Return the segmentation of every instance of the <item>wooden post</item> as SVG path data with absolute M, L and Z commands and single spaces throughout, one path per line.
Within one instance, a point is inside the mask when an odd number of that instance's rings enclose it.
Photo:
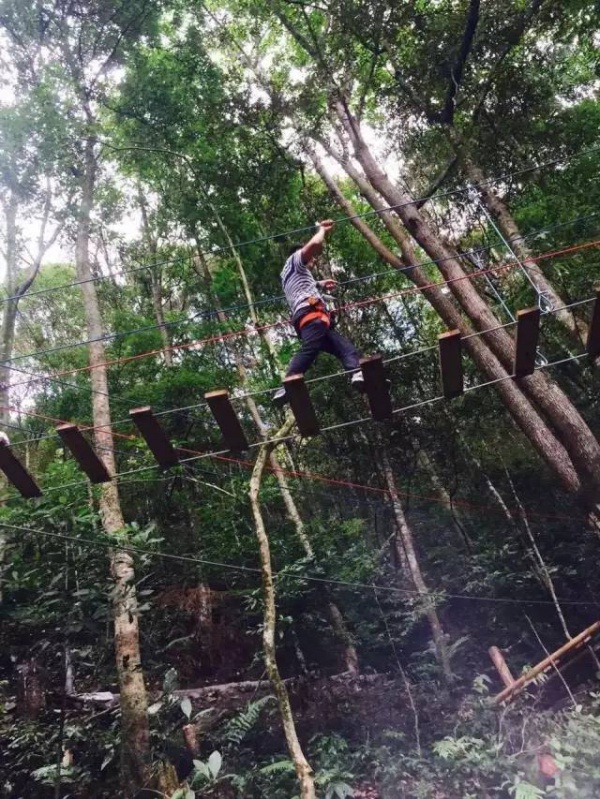
M 231 404 L 227 390 L 217 390 L 205 394 L 205 398 L 214 417 L 219 427 L 226 445 L 231 451 L 238 452 L 248 449 L 248 442 L 240 422 Z
M 129 414 L 134 423 L 144 439 L 153 455 L 161 467 L 165 468 L 169 468 L 177 464 L 179 460 L 178 455 L 165 432 L 153 413 L 151 407 L 146 406 L 130 410 Z
M 392 418 L 392 406 L 389 391 L 389 387 L 385 376 L 382 355 L 376 355 L 369 358 L 361 359 L 360 364 L 365 383 L 365 389 L 373 418 L 378 421 L 383 421 Z
M 27 470 L 20 462 L 14 454 L 9 444 L 0 438 L 0 468 L 4 473 L 7 478 L 25 498 L 33 498 L 42 496 L 42 491 Z
M 600 286 L 596 288 L 596 298 L 593 309 L 592 316 L 589 328 L 588 337 L 586 347 L 588 354 L 593 358 L 600 357 Z
M 296 420 L 297 426 L 302 436 L 309 437 L 319 434 L 319 424 L 303 375 L 298 374 L 287 377 L 283 381 L 293 414 Z
M 439 356 L 441 379 L 444 396 L 449 399 L 456 397 L 462 394 L 464 389 L 463 380 L 461 334 L 459 330 L 452 330 L 438 336 Z
M 66 448 L 70 451 L 81 468 L 89 478 L 91 482 L 97 484 L 109 482 L 111 478 L 104 464 L 97 455 L 76 424 L 61 424 L 56 428 L 57 432 Z
M 500 650 L 495 646 L 491 646 L 488 651 L 491 659 L 502 681 L 507 688 L 512 686 L 515 681 L 505 660 Z
M 517 326 L 516 347 L 514 367 L 514 377 L 521 378 L 533 373 L 535 368 L 535 360 L 539 336 L 540 309 L 536 307 L 517 311 Z
M 530 682 L 539 674 L 556 665 L 563 655 L 584 645 L 595 634 L 600 630 L 600 621 L 596 621 L 577 636 L 566 643 L 512 683 L 512 685 L 508 686 L 492 700 L 494 704 L 499 704 L 511 698 L 517 693 L 521 691 L 526 684 Z

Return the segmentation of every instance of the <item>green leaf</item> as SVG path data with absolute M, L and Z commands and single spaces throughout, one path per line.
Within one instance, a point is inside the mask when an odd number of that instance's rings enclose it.
M 192 705 L 191 700 L 187 697 L 182 699 L 180 705 L 181 709 L 185 716 L 189 719 L 191 718 L 192 710 Z
M 219 751 L 213 751 L 208 760 L 208 767 L 213 778 L 216 779 L 221 769 L 222 765 L 222 757 Z

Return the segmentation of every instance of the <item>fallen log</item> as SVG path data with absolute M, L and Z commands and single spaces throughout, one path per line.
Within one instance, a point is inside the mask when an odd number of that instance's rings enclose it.
M 271 686 L 269 680 L 258 680 L 256 681 L 242 681 L 222 684 L 208 685 L 192 688 L 179 689 L 172 691 L 169 695 L 179 698 L 201 699 L 210 696 L 221 696 L 229 694 L 240 694 L 270 690 Z M 287 685 L 313 683 L 354 683 L 358 686 L 383 680 L 389 678 L 386 674 L 355 675 L 347 671 L 327 677 L 316 677 L 312 680 L 304 676 L 288 678 L 284 680 Z M 106 706 L 119 703 L 120 699 L 119 694 L 108 691 L 93 692 L 69 695 L 69 699 L 84 703 L 94 703 Z M 152 698 L 154 702 L 165 694 L 159 693 Z

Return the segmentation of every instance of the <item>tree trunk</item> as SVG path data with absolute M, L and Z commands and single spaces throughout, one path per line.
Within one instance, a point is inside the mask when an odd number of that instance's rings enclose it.
M 562 608 L 559 603 L 551 573 L 547 566 L 539 549 L 528 519 L 527 515 L 519 497 L 508 469 L 506 469 L 506 474 L 509 485 L 520 514 L 531 550 L 531 556 L 534 567 L 542 584 L 550 594 L 551 598 L 564 633 L 568 640 L 572 638 L 566 622 Z
M 13 354 L 18 307 L 20 300 L 29 290 L 36 278 L 40 268 L 42 259 L 47 249 L 53 244 L 62 228 L 62 224 L 58 225 L 49 240 L 45 240 L 46 228 L 51 208 L 51 192 L 48 184 L 48 192 L 42 216 L 36 256 L 32 266 L 25 276 L 19 275 L 18 261 L 19 257 L 17 219 L 19 207 L 19 200 L 16 188 L 10 191 L 8 199 L 4 204 L 5 218 L 5 261 L 6 271 L 4 285 L 7 298 L 13 298 L 4 304 L 2 319 L 0 325 L 0 427 L 8 425 L 11 413 L 10 406 L 11 361 Z M 10 537 L 7 531 L 0 531 L 0 605 L 3 600 L 2 580 L 1 576 L 7 544 Z
M 508 373 L 480 336 L 465 339 L 464 345 L 478 367 L 488 380 L 497 380 L 496 389 L 507 410 L 542 458 L 557 476 L 565 488 L 572 493 L 580 493 L 581 482 L 567 452 L 515 382 L 508 379 Z M 352 219 L 352 223 L 382 258 L 394 268 L 403 269 L 408 266 L 414 267 L 404 273 L 416 286 L 421 288 L 424 296 L 440 316 L 449 329 L 458 328 L 465 337 L 472 334 L 473 330 L 450 298 L 442 293 L 439 288 L 429 286 L 431 282 L 421 268 L 417 266 L 418 260 L 407 236 L 390 213 L 381 213 L 382 221 L 401 248 L 403 259 L 389 249 L 363 220 L 356 218 L 356 211 L 349 201 L 344 197 L 336 183 L 326 171 L 321 161 L 312 159 L 317 170 L 340 206 Z M 363 177 L 363 183 L 356 184 L 376 211 L 386 207 Z M 354 177 L 355 170 L 349 166 L 346 170 L 350 177 Z
M 289 754 L 294 764 L 301 792 L 301 799 L 316 799 L 314 779 L 312 769 L 305 756 L 298 738 L 288 694 L 277 665 L 275 640 L 276 626 L 276 609 L 269 541 L 260 506 L 259 495 L 261 480 L 267 460 L 275 445 L 271 444 L 262 444 L 251 477 L 249 494 L 255 525 L 260 557 L 264 602 L 263 641 L 265 664 L 278 704 Z M 276 435 L 277 438 L 287 435 L 294 425 L 294 418 L 288 412 L 288 418 Z
M 467 553 L 473 554 L 473 544 L 465 527 L 464 523 L 459 517 L 459 511 L 455 506 L 450 494 L 444 485 L 439 475 L 433 462 L 425 450 L 421 448 L 419 442 L 415 439 L 417 463 L 428 476 L 436 492 L 448 509 L 452 519 L 453 526 Z
M 384 478 L 386 483 L 400 538 L 400 545 L 404 550 L 409 573 L 416 590 L 422 601 L 422 607 L 429 623 L 439 665 L 445 680 L 450 683 L 452 674 L 444 632 L 436 610 L 435 605 L 420 568 L 417 552 L 414 543 L 412 532 L 405 516 L 396 486 L 387 446 L 382 441 L 380 450 Z
M 42 674 L 36 659 L 32 658 L 16 666 L 17 678 L 17 686 L 16 705 L 17 713 L 22 717 L 28 720 L 36 720 L 46 707 L 46 700 Z
M 496 192 L 492 183 L 486 183 L 484 174 L 469 156 L 463 155 L 462 160 L 465 171 L 469 179 L 475 183 L 484 205 L 497 222 L 502 233 L 511 249 L 523 266 L 538 291 L 546 297 L 549 305 L 553 309 L 562 308 L 567 304 L 548 279 L 538 264 L 531 259 L 531 253 L 525 242 L 524 238 L 507 206 Z M 583 342 L 587 340 L 588 325 L 568 310 L 558 310 L 553 314 L 569 331 L 573 335 Z
M 305 526 L 292 495 L 287 479 L 275 451 L 269 453 L 269 462 L 277 480 L 288 518 L 293 524 L 300 542 L 308 558 L 314 558 L 314 551 L 305 530 Z M 347 670 L 358 674 L 358 656 L 341 612 L 331 597 L 325 597 L 334 633 L 343 647 L 345 665 Z M 253 397 L 247 397 L 245 401 L 259 434 L 264 441 L 268 436 L 268 429 L 262 420 L 258 407 Z M 213 277 L 210 265 L 199 249 L 198 258 L 203 278 L 211 285 Z M 233 354 L 242 385 L 247 385 L 248 381 L 247 371 L 240 356 L 235 350 Z M 246 296 L 252 312 L 252 318 L 258 325 L 258 319 L 255 312 L 253 295 L 246 280 Z M 213 294 L 216 305 L 218 319 L 223 322 L 226 318 L 216 296 Z M 238 255 L 239 269 L 244 272 L 242 263 Z M 277 354 L 273 351 L 274 363 Z M 226 230 L 223 225 L 224 233 L 228 235 Z M 267 346 L 271 346 L 267 339 Z
M 476 289 L 459 262 L 425 221 L 410 198 L 393 184 L 379 166 L 365 142 L 355 119 L 339 100 L 334 106 L 352 144 L 355 155 L 371 184 L 389 204 L 398 206 L 395 211 L 416 241 L 437 264 L 439 269 L 454 295 L 478 330 L 493 330 L 484 334 L 485 340 L 506 369 L 511 371 L 514 358 L 514 341 L 504 329 L 497 329 L 500 323 Z M 583 498 L 590 510 L 600 503 L 600 444 L 580 414 L 557 384 L 541 372 L 537 372 L 519 382 L 522 392 L 528 395 L 550 422 L 568 453 L 576 469 L 583 488 Z
M 162 268 L 157 266 L 150 266 L 150 276 L 152 305 L 156 322 L 159 327 L 160 334 L 162 338 L 165 362 L 168 367 L 173 366 L 173 357 L 171 349 L 171 340 L 168 329 L 165 325 L 162 290 Z M 142 225 L 146 247 L 152 256 L 154 265 L 158 260 L 158 246 L 149 221 L 147 207 L 141 184 L 138 181 L 138 198 L 142 219 Z
M 116 549 L 111 551 L 110 568 L 113 581 L 113 612 L 116 661 L 121 700 L 122 732 L 122 767 L 124 788 L 131 795 L 148 784 L 150 774 L 149 753 L 149 732 L 146 691 L 140 655 L 139 620 L 132 555 L 128 552 Z M 95 283 L 91 281 L 91 272 L 89 256 L 90 218 L 93 205 L 97 165 L 93 139 L 88 138 L 85 143 L 85 161 L 78 221 L 76 248 L 76 260 L 77 276 L 80 281 L 89 338 L 89 353 L 95 445 L 98 453 L 112 477 L 116 471 L 104 347 L 102 340 L 103 328 Z M 99 509 L 104 531 L 111 538 L 125 529 L 116 479 L 100 487 Z
M 10 404 L 9 396 L 10 370 L 7 363 L 12 356 L 18 304 L 18 299 L 13 299 L 4 305 L 0 335 L 0 424 L 5 425 L 9 422 L 10 413 L 8 409 Z M 4 285 L 7 297 L 13 296 L 16 289 L 17 251 L 17 219 L 18 201 L 15 193 L 11 192 L 9 199 L 5 206 L 5 223 L 6 227 L 5 236 L 5 257 L 6 271 Z
M 578 411 L 558 386 L 538 370 L 534 375 L 520 380 L 518 388 L 512 379 L 497 383 L 497 390 L 504 399 L 511 395 L 510 408 L 521 427 L 555 471 L 559 470 L 564 484 L 568 473 L 572 491 L 583 488 L 582 497 L 588 509 L 593 509 L 600 500 L 600 445 Z M 418 243 L 437 264 L 450 289 L 478 330 L 491 330 L 483 335 L 484 343 L 477 338 L 469 339 L 466 344 L 473 354 L 473 343 L 486 344 L 500 363 L 505 376 L 511 373 L 514 356 L 514 341 L 505 330 L 499 329 L 499 321 L 479 294 L 456 258 L 424 220 L 415 205 L 408 196 L 394 185 L 379 166 L 365 142 L 356 121 L 340 100 L 335 105 L 336 112 L 353 147 L 355 156 L 364 171 L 372 193 L 377 192 L 391 205 L 398 206 L 395 211 Z M 540 427 L 524 415 L 522 408 L 518 419 L 515 413 L 519 405 L 518 396 L 526 393 L 551 423 L 563 446 L 569 454 L 572 464 L 565 463 L 555 445 L 548 450 L 548 441 L 541 433 Z M 403 233 L 398 238 L 397 224 L 395 235 L 401 246 L 404 258 L 409 262 L 414 257 Z M 405 274 L 418 285 L 424 275 L 414 268 Z M 381 217 L 394 236 L 394 226 L 389 223 L 390 214 L 383 213 Z M 436 297 L 436 306 L 446 305 Z M 476 344 L 481 359 L 484 351 Z M 453 326 L 464 330 L 462 322 Z M 455 309 L 453 303 L 449 303 L 448 311 Z M 445 321 L 455 314 L 447 313 Z
M 19 248 L 17 219 L 19 207 L 19 198 L 17 185 L 11 190 L 8 199 L 4 204 L 5 218 L 5 257 L 6 271 L 4 285 L 6 296 L 14 298 L 5 304 L 0 327 L 0 425 L 8 423 L 10 414 L 8 410 L 10 403 L 10 378 L 11 370 L 9 365 L 13 352 L 16 323 L 19 302 L 30 289 L 38 275 L 44 255 L 57 239 L 65 223 L 59 222 L 52 233 L 47 238 L 46 233 L 52 207 L 52 194 L 50 178 L 46 178 L 46 196 L 41 217 L 36 251 L 31 267 L 23 274 L 19 269 Z
M 344 645 L 344 658 L 346 670 L 354 676 L 358 676 L 360 673 L 358 655 L 344 618 L 337 604 L 331 599 L 329 599 L 328 606 L 329 615 L 331 620 L 332 627 L 338 639 Z

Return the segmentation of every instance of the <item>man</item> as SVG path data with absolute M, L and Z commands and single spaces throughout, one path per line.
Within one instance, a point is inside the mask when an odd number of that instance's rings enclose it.
M 290 248 L 289 255 L 281 274 L 283 289 L 292 314 L 292 323 L 302 343 L 301 349 L 293 358 L 285 376 L 305 373 L 313 363 L 320 352 L 326 352 L 338 358 L 348 372 L 352 373 L 351 384 L 359 390 L 363 389 L 364 381 L 359 365 L 359 353 L 351 342 L 333 329 L 331 314 L 328 310 L 321 289 L 330 292 L 336 288 L 337 283 L 333 280 L 316 281 L 311 271 L 315 265 L 315 260 L 323 250 L 323 242 L 335 223 L 331 220 L 324 220 L 318 224 L 318 232 L 304 245 L 298 244 Z M 282 387 L 275 392 L 273 403 L 280 406 L 287 402 L 286 389 Z

